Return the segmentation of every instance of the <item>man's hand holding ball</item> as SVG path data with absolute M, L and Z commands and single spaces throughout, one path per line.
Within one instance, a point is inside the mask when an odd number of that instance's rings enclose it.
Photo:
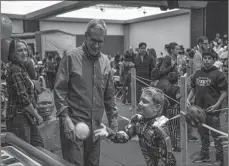
M 73 142 L 77 140 L 82 140 L 86 139 L 89 135 L 90 134 L 90 130 L 88 126 L 85 123 L 81 122 L 80 122 L 75 125 L 73 123 L 69 116 L 67 116 L 63 118 L 64 131 L 66 138 L 72 141 Z

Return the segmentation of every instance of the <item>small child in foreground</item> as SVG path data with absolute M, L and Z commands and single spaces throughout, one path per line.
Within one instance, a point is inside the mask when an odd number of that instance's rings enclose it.
M 124 131 L 120 131 L 116 132 L 107 127 L 102 123 L 103 128 L 94 131 L 96 137 L 97 136 L 103 137 L 106 136 L 110 140 L 115 143 L 126 143 L 132 138 L 137 135 L 139 138 L 139 142 L 141 149 L 143 155 L 148 166 L 176 166 L 176 160 L 172 152 L 171 142 L 166 124 L 169 120 L 164 116 L 162 116 L 163 108 L 165 99 L 163 93 L 159 90 L 152 87 L 147 87 L 149 88 L 144 88 L 142 93 L 138 107 L 139 107 L 139 114 L 134 115 L 131 119 L 130 123 L 125 127 Z

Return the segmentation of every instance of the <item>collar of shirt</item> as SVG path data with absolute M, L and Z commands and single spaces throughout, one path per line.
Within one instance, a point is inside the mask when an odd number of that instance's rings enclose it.
M 90 54 L 90 53 L 87 47 L 85 41 L 82 45 L 83 50 L 86 55 L 87 55 L 89 59 L 94 60 L 94 61 L 99 59 L 101 57 L 101 53 L 100 52 L 96 55 L 95 56 Z
M 26 70 L 25 66 L 18 62 L 19 61 L 14 60 L 13 59 L 12 64 L 14 64 L 21 67 L 25 72 Z

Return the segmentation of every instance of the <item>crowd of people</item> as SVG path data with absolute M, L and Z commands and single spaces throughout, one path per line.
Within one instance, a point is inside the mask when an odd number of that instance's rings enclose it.
M 99 166 L 101 137 L 105 137 L 116 143 L 125 143 L 134 136 L 138 136 L 141 149 L 148 166 L 154 165 L 175 166 L 176 160 L 172 151 L 181 151 L 177 141 L 179 134 L 179 123 L 177 119 L 170 122 L 167 130 L 168 119 L 180 113 L 179 102 L 180 98 L 179 83 L 179 77 L 186 75 L 190 77 L 189 92 L 187 103 L 197 105 L 208 111 L 206 124 L 220 130 L 220 122 L 219 113 L 213 112 L 220 108 L 227 95 L 228 51 L 226 34 L 221 39 L 219 33 L 210 44 L 207 37 L 201 35 L 197 40 L 197 45 L 194 49 L 184 47 L 175 42 L 170 43 L 165 45 L 165 52 L 158 56 L 153 48 L 147 50 L 147 43 L 143 42 L 139 43 L 138 48 L 134 51 L 131 45 L 123 56 L 117 53 L 114 59 L 100 52 L 105 41 L 107 30 L 105 22 L 100 20 L 91 20 L 88 24 L 85 33 L 85 40 L 82 46 L 65 52 L 63 58 L 47 55 L 43 61 L 41 68 L 36 67 L 40 64 L 32 54 L 31 49 L 25 41 L 14 39 L 10 41 L 8 59 L 10 63 L 6 65 L 2 64 L 2 70 L 6 70 L 5 74 L 8 96 L 6 116 L 6 128 L 22 139 L 35 146 L 44 146 L 37 124 L 41 124 L 43 119 L 36 110 L 37 92 L 33 82 L 44 72 L 47 85 L 53 92 L 55 105 L 60 123 L 60 135 L 63 158 L 73 164 L 83 166 Z M 146 83 L 136 81 L 136 95 L 138 106 L 138 114 L 133 116 L 130 122 L 123 131 L 118 131 L 118 109 L 116 104 L 115 95 L 118 86 L 122 86 L 123 104 L 131 104 L 131 68 L 136 68 L 136 77 Z M 198 128 L 202 145 L 200 155 L 192 162 L 210 162 L 208 129 Z M 217 133 L 211 131 L 216 149 L 216 159 L 215 166 L 224 166 L 222 141 Z M 74 127 L 78 122 L 83 122 L 89 126 L 91 132 L 88 138 L 84 140 L 80 140 Z M 188 135 L 190 141 L 199 141 L 192 133 L 192 127 L 189 126 Z M 109 126 L 102 125 L 102 118 L 105 110 Z M 114 76 L 120 76 L 119 82 L 114 82 Z
M 114 75 L 118 75 L 121 79 L 115 84 L 118 86 L 122 86 L 122 99 L 123 105 L 131 103 L 131 68 L 135 68 L 137 77 L 141 79 L 145 84 L 137 80 L 136 93 L 137 103 L 140 103 L 141 90 L 147 87 L 147 84 L 160 90 L 169 97 L 167 106 L 164 115 L 170 118 L 180 114 L 179 104 L 170 99 L 171 98 L 180 101 L 180 95 L 179 78 L 182 76 L 186 76 L 190 77 L 188 90 L 189 94 L 187 102 L 198 106 L 209 111 L 206 123 L 216 129 L 220 130 L 220 112 L 214 113 L 214 111 L 223 107 L 227 109 L 227 101 L 226 97 L 228 92 L 227 88 L 228 76 L 228 58 L 227 35 L 225 35 L 221 39 L 219 34 L 216 34 L 216 38 L 209 43 L 208 37 L 200 36 L 197 40 L 197 47 L 184 49 L 186 48 L 174 42 L 165 45 L 165 55 L 158 58 L 153 48 L 146 50 L 147 44 L 143 42 L 139 44 L 138 52 L 133 52 L 133 48 L 131 45 L 123 56 L 117 54 L 111 63 L 114 70 Z M 192 161 L 196 163 L 201 162 L 210 162 L 209 151 L 209 130 L 203 127 L 198 129 L 198 130 L 202 144 L 200 156 Z M 177 142 L 180 134 L 179 132 L 180 126 L 179 120 L 175 119 L 169 123 L 170 134 L 172 145 L 174 151 L 180 152 L 181 150 Z M 214 144 L 216 148 L 216 165 L 223 165 L 223 149 L 222 140 L 219 140 L 219 133 L 211 132 L 214 139 Z M 192 127 L 188 125 L 188 139 L 193 142 L 198 141 L 197 137 L 193 135 L 193 131 Z M 228 116 L 226 111 L 226 122 Z
M 207 38 L 203 36 L 198 38 L 197 42 L 197 46 L 193 48 L 184 48 L 183 45 L 179 45 L 175 42 L 165 45 L 165 52 L 160 54 L 162 55 L 157 57 L 155 50 L 152 48 L 146 50 L 147 44 L 145 43 L 140 43 L 139 48 L 134 51 L 132 46 L 122 55 L 118 52 L 113 59 L 109 57 L 115 76 L 119 76 L 121 78 L 116 82 L 116 86 L 123 86 L 122 90 L 123 92 L 123 104 L 130 103 L 130 71 L 132 67 L 136 67 L 136 75 L 143 78 L 145 82 L 165 91 L 165 88 L 168 87 L 169 80 L 168 79 L 168 74 L 176 70 L 178 77 L 186 75 L 194 75 L 195 71 L 201 69 L 202 59 L 202 52 L 207 48 L 211 48 L 215 51 L 216 55 L 214 64 L 220 71 L 224 73 L 227 78 L 228 72 L 228 60 L 227 35 L 224 35 L 224 39 L 221 39 L 219 34 L 216 34 L 216 38 L 209 43 Z M 137 92 L 137 101 L 139 97 L 139 92 Z M 170 63 L 172 59 L 172 65 Z M 161 70 L 158 72 L 159 68 Z

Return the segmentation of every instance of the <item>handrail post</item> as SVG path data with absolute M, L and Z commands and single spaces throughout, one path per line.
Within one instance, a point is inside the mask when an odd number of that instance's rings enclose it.
M 133 115 L 136 114 L 137 103 L 136 102 L 136 70 L 135 68 L 131 68 L 131 99 L 132 111 Z
M 181 165 L 184 166 L 188 166 L 188 159 L 187 142 L 187 124 L 184 116 L 181 116 L 180 119 L 180 131 L 181 137 L 180 135 L 181 151 Z M 180 82 L 180 92 L 181 96 L 180 105 L 180 111 L 183 111 L 185 114 L 187 111 L 187 84 L 188 78 L 183 76 L 182 75 Z

